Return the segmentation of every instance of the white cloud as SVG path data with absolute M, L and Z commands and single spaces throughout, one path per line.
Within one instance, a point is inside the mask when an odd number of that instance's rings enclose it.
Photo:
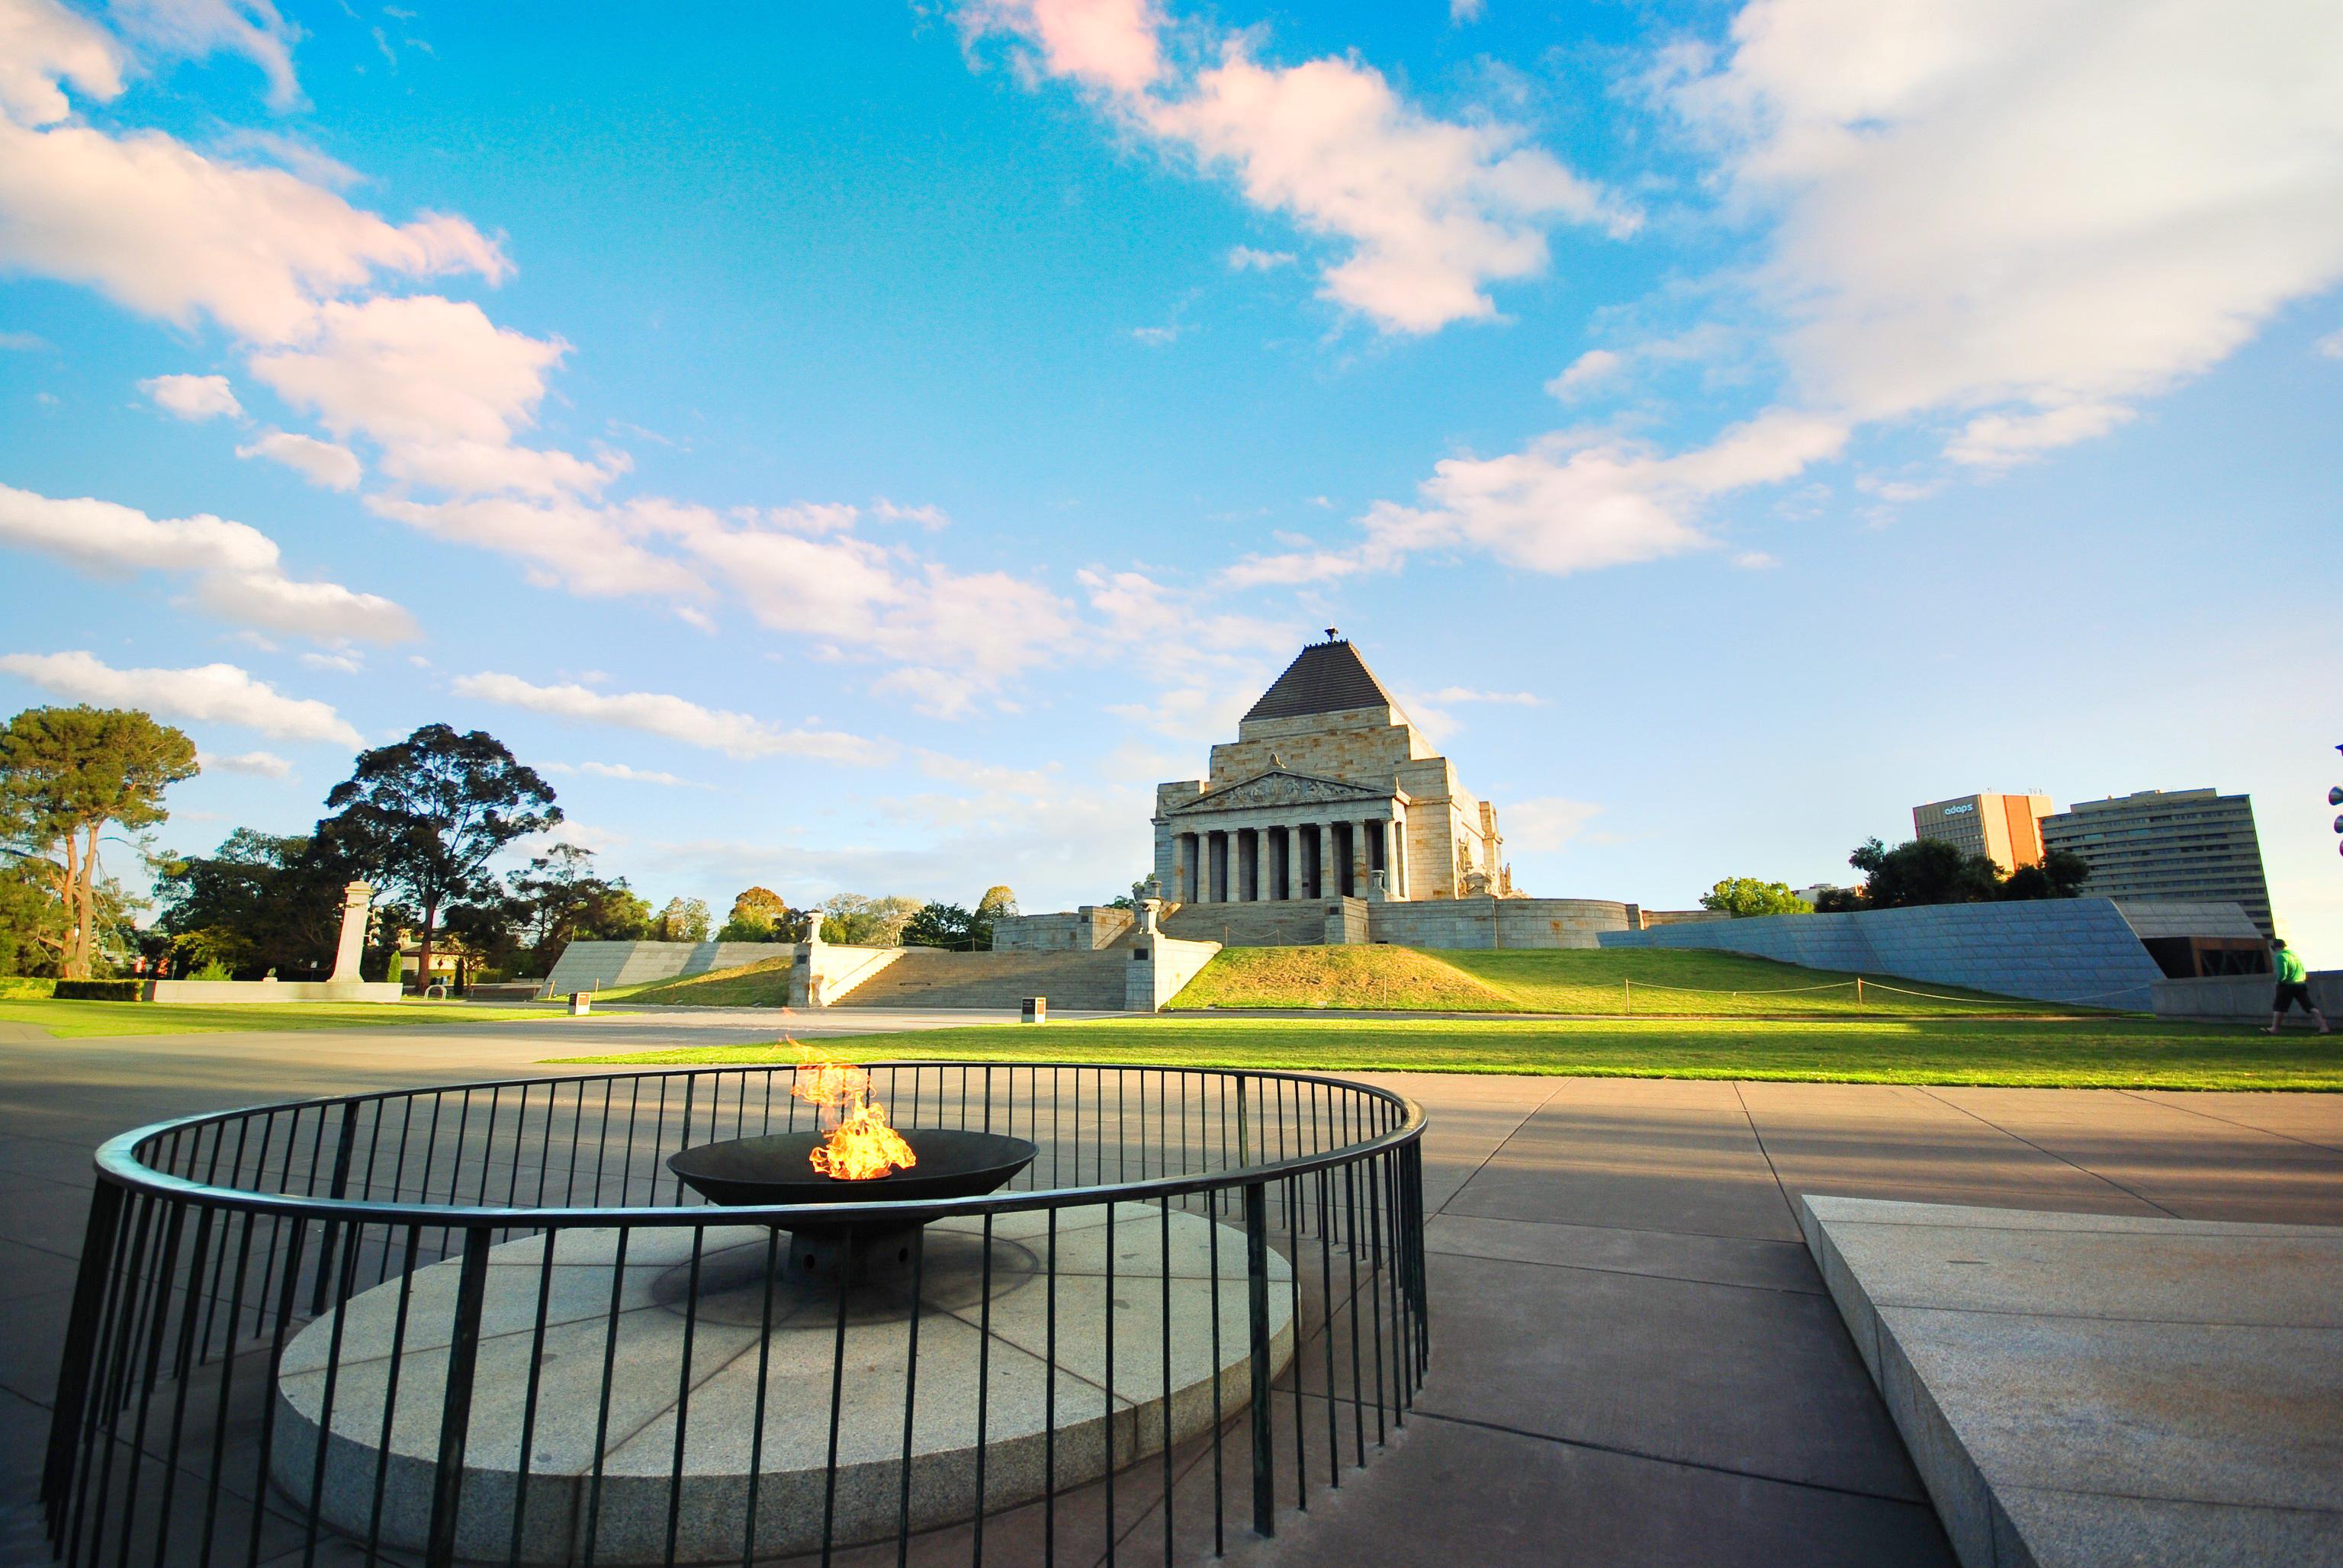
M 269 103 L 279 108 L 291 107 L 301 100 L 290 54 L 302 31 L 285 21 L 270 0 L 111 0 L 110 10 L 116 23 L 128 36 L 155 49 L 198 59 L 219 51 L 244 55 L 260 67 L 269 80 Z
M 1176 326 L 1153 326 L 1131 329 L 1130 337 L 1143 347 L 1167 347 L 1175 342 L 1181 331 Z
M 1485 0 L 1449 0 L 1449 10 L 1452 25 L 1466 25 L 1479 21 L 1484 14 Z
M 628 781 L 650 783 L 665 786 L 690 787 L 693 782 L 670 772 L 636 769 L 628 765 L 588 761 L 578 765 L 578 771 L 588 775 Z
M 1234 271 L 1269 271 L 1295 263 L 1298 258 L 1292 252 L 1271 251 L 1240 245 L 1232 247 L 1228 254 L 1228 266 Z
M 1137 94 L 1151 86 L 1166 71 L 1157 34 L 1162 18 L 1149 0 L 971 0 L 960 9 L 962 26 L 971 35 L 986 31 L 1012 32 L 1040 46 L 1049 73 L 1117 93 Z
M 591 597 L 659 596 L 692 599 L 705 598 L 712 591 L 689 567 L 646 548 L 635 508 L 628 506 L 606 507 L 568 498 L 541 502 L 503 497 L 428 503 L 370 495 L 364 504 L 374 512 L 452 543 L 496 551 L 524 561 L 529 581 Z
M 1597 804 L 1559 797 L 1541 797 L 1517 800 L 1503 806 L 1499 826 L 1509 848 L 1516 850 L 1557 851 L 1582 834 L 1589 821 L 1604 809 Z
M 241 417 L 243 410 L 226 377 L 216 375 L 203 376 L 175 374 L 143 379 L 137 385 L 159 407 L 183 420 L 202 421 L 219 417 Z
M 941 508 L 932 504 L 910 506 L 897 505 L 882 496 L 873 499 L 870 509 L 872 515 L 882 520 L 910 522 L 930 531 L 938 530 L 949 526 L 950 519 Z
M 561 718 L 628 728 L 745 759 L 781 754 L 868 767 L 890 759 L 892 748 L 836 730 L 783 729 L 743 713 L 710 709 L 673 695 L 649 692 L 602 693 L 577 684 L 537 685 L 508 674 L 486 672 L 458 678 L 451 688 L 459 696 L 511 706 Z
M 567 346 L 497 327 L 477 304 L 432 296 L 379 297 L 360 302 L 328 301 L 318 307 L 314 334 L 254 357 L 252 370 L 288 401 L 315 412 L 337 434 L 364 433 L 385 446 L 427 447 L 443 443 L 506 444 L 517 427 L 528 424 L 545 390 L 547 374 L 567 352 Z
M 0 0 L 0 114 L 31 126 L 47 125 L 67 117 L 72 105 L 57 84 L 70 79 L 86 96 L 107 100 L 122 91 L 121 54 L 114 40 L 94 23 L 54 0 Z
M 2343 358 L 2343 328 L 2318 339 L 2316 345 L 2318 351 L 2328 357 Z
M 362 737 L 326 702 L 286 697 L 236 666 L 218 663 L 188 668 L 113 668 L 85 650 L 45 655 L 16 654 L 0 656 L 0 668 L 42 689 L 73 700 L 147 710 L 165 718 L 233 724 L 284 739 L 362 744 Z
M 317 300 L 361 286 L 384 271 L 414 277 L 465 270 L 498 281 L 510 268 L 498 248 L 464 220 L 433 214 L 396 226 L 281 169 L 247 166 L 206 157 L 168 136 L 149 131 L 116 137 L 79 124 L 38 131 L 0 117 L 0 266 L 95 287 L 133 310 L 186 326 L 206 314 L 251 342 L 277 343 L 298 338 L 317 322 Z
M 417 634 L 408 612 L 390 600 L 331 583 L 297 582 L 285 576 L 277 543 L 250 526 L 208 515 L 157 520 L 132 508 L 89 498 L 56 499 L 0 484 L 0 544 L 35 551 L 86 572 L 119 577 L 147 569 L 193 575 L 193 598 L 204 608 L 237 625 L 309 636 L 325 641 L 406 639 Z
M 1622 356 L 1611 350 L 1591 349 L 1582 354 L 1560 373 L 1544 384 L 1544 391 L 1558 398 L 1570 397 L 1614 375 L 1624 363 Z
M 2029 459 L 2044 452 L 2100 436 L 2134 417 L 2132 409 L 2114 403 L 2069 404 L 2032 414 L 1986 414 L 1970 420 L 1945 449 L 1946 456 L 1958 464 L 1986 468 L 2006 467 Z
M 1654 559 L 1713 543 L 1697 523 L 1706 503 L 1734 491 L 1787 479 L 1841 451 L 1849 431 L 1843 422 L 1786 409 L 1771 409 L 1727 429 L 1708 446 L 1667 457 L 1617 437 L 1559 431 L 1499 458 L 1445 458 L 1419 487 L 1419 507 L 1380 502 L 1359 520 L 1367 537 L 1356 547 L 1250 558 L 1225 570 L 1222 580 L 1242 587 L 1333 580 L 1364 572 L 1394 569 L 1413 554 L 1463 547 L 1514 565 L 1556 575 Z
M 1753 550 L 1736 553 L 1733 558 L 1734 565 L 1744 569 L 1754 570 L 1763 570 L 1775 568 L 1781 564 L 1778 558 L 1767 552 Z
M 252 443 L 236 447 L 236 455 L 241 458 L 264 457 L 297 471 L 315 485 L 338 491 L 356 490 L 364 474 L 359 460 L 347 447 L 307 436 L 271 428 L 263 431 Z
M 409 640 L 418 635 L 413 618 L 402 606 L 379 596 L 357 591 L 334 582 L 299 582 L 276 573 L 212 573 L 196 578 L 190 597 L 203 610 L 236 624 L 297 635 L 328 643 L 348 640 L 380 643 Z
M 1121 122 L 1235 177 L 1254 206 L 1288 215 L 1304 230 L 1346 242 L 1350 253 L 1322 276 L 1322 295 L 1394 332 L 1427 333 L 1454 321 L 1495 315 L 1485 284 L 1539 274 L 1549 261 L 1544 229 L 1559 220 L 1591 225 L 1620 236 L 1638 226 L 1637 216 L 1502 123 L 1435 120 L 1402 99 L 1378 70 L 1353 58 L 1323 57 L 1288 68 L 1258 64 L 1244 35 L 1221 35 L 1215 63 L 1181 77 L 1166 64 L 1161 41 L 1164 20 L 1141 0 L 973 0 L 960 11 L 967 33 L 1008 32 L 1039 48 L 1039 68 L 1101 94 Z
M 344 674 L 358 674 L 365 668 L 363 658 L 354 651 L 346 649 L 330 652 L 304 652 L 297 656 L 299 662 L 311 668 Z
M 280 780 L 289 779 L 293 775 L 293 765 L 287 759 L 264 749 L 241 754 L 217 755 L 204 753 L 199 756 L 200 766 L 206 771 L 219 771 Z
M 2279 0 L 2227 7 L 2184 0 L 1923 0 L 1886 6 L 1862 0 L 1754 0 L 1734 20 L 1730 55 L 1715 68 L 1678 80 L 1674 101 L 1722 151 L 1737 203 L 1776 220 L 1765 281 L 1789 317 L 1780 343 L 1810 401 L 1873 420 L 1946 410 L 1978 415 L 1952 442 L 1956 460 L 1997 467 L 2111 429 L 2131 405 L 2206 370 L 2245 341 L 2279 308 L 2343 279 L 2343 11 L 2327 0 Z

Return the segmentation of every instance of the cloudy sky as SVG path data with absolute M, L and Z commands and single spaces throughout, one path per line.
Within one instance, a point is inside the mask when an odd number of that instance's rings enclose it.
M 557 784 L 575 838 L 657 900 L 768 883 L 797 901 L 846 890 L 971 900 L 1007 880 L 1032 910 L 1112 897 L 1145 869 L 1151 781 L 1188 776 L 1303 639 L 1340 625 L 1503 814 L 1518 881 L 1534 892 L 1684 906 L 1721 875 L 1831 879 L 1863 837 L 1908 837 L 1913 803 L 1985 788 L 2077 798 L 2207 784 L 2253 793 L 2279 920 L 2326 963 L 2343 962 L 2343 873 L 2324 799 L 2343 739 L 2343 10 L 2329 0 L 1752 0 L 1748 5 L 945 0 L 785 6 L 0 1 L 0 703 L 136 703 L 188 729 L 206 758 L 163 838 L 203 849 L 235 825 L 304 829 L 354 751 L 435 719 L 492 730 Z

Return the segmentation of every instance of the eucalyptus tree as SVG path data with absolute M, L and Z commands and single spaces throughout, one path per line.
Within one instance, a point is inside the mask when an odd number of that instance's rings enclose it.
M 161 798 L 167 788 L 199 772 L 195 745 L 186 734 L 136 709 L 102 709 L 85 706 L 24 709 L 0 731 L 0 849 L 47 890 L 63 918 L 45 923 L 37 940 L 53 953 L 59 975 L 70 980 L 89 977 L 106 893 L 98 882 L 101 835 L 109 823 L 133 834 L 167 819 Z
M 434 938 L 443 908 L 497 891 L 488 862 L 511 842 L 562 821 L 553 789 L 494 738 L 479 730 L 459 733 L 443 723 L 421 727 L 402 741 L 360 753 L 349 779 L 336 786 L 325 802 L 331 814 L 317 823 L 317 839 L 342 865 L 411 899 L 421 913 L 419 982 L 428 985 Z

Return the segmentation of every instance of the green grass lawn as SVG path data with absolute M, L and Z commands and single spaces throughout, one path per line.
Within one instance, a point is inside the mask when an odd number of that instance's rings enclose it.
M 416 1000 L 384 1004 L 347 1003 L 183 1004 L 45 1000 L 0 1001 L 0 1023 L 31 1024 L 58 1038 L 120 1037 L 241 1031 L 276 1031 L 427 1023 L 480 1023 L 547 1015 L 544 1009 L 480 1007 Z
M 695 975 L 596 992 L 597 1001 L 625 1001 L 657 1005 L 786 1007 L 792 955 L 788 952 L 775 958 Z
M 2038 1021 L 1946 1019 L 1845 1021 L 1703 1019 L 1627 1020 L 1255 1019 L 1159 1016 L 1027 1026 L 1010 1024 L 866 1036 L 829 1043 L 865 1060 L 910 1059 L 1050 1060 L 1331 1070 L 1399 1070 L 1978 1085 L 2343 1091 L 2343 1040 L 2292 1033 L 2272 1040 L 2246 1026 L 2188 1025 L 2125 1018 Z M 561 1061 L 679 1065 L 795 1060 L 793 1046 L 763 1044 L 558 1059 Z
M 1322 1009 L 1702 1017 L 1948 1017 L 2085 1011 L 1937 985 L 1866 975 L 1859 1001 L 1855 976 L 1715 951 L 1635 950 L 1420 950 L 1392 946 L 1229 949 L 1216 957 L 1169 1005 L 1175 1011 L 1222 1009 Z

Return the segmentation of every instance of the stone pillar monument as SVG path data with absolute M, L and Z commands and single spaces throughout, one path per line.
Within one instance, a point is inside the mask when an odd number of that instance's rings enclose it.
M 335 964 L 327 983 L 336 985 L 357 984 L 362 981 L 361 965 L 373 890 L 372 885 L 361 880 L 346 885 Z

